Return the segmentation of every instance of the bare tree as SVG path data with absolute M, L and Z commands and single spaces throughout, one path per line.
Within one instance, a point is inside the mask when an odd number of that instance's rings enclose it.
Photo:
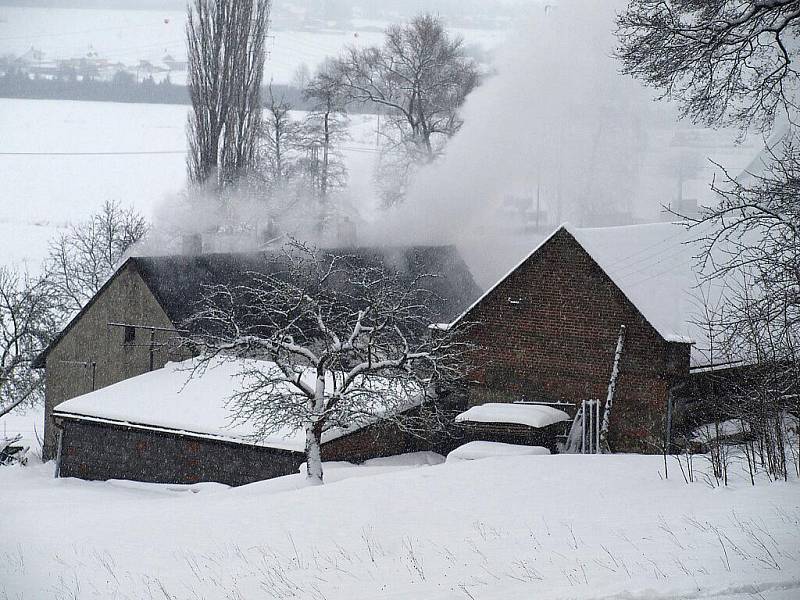
M 800 30 L 800 0 L 631 0 L 626 10 L 618 18 L 619 55 L 625 72 L 663 91 L 665 96 L 680 99 L 684 115 L 712 124 L 756 125 L 769 130 L 778 111 L 791 118 L 797 106 L 794 94 L 799 82 L 796 64 L 798 53 L 797 37 Z
M 435 391 L 462 378 L 468 344 L 455 338 L 455 331 L 432 338 L 427 332 L 432 295 L 422 283 L 428 276 L 411 277 L 366 263 L 357 257 L 321 252 L 298 242 L 290 242 L 276 257 L 272 274 L 253 274 L 247 285 L 210 287 L 201 307 L 192 319 L 192 330 L 205 332 L 191 340 L 203 353 L 202 365 L 217 356 L 255 359 L 244 373 L 245 386 L 233 399 L 237 418 L 255 423 L 263 436 L 285 429 L 305 430 L 308 478 L 315 483 L 322 483 L 321 443 L 323 432 L 335 427 L 346 427 L 390 419 L 400 422 L 400 413 L 414 406 L 428 406 Z
M 31 368 L 32 361 L 47 345 L 55 333 L 56 319 L 47 285 L 41 280 L 35 280 L 5 267 L 0 267 L 0 418 L 20 405 L 40 400 L 43 381 L 42 372 Z
M 440 18 L 424 13 L 404 25 L 393 25 L 387 29 L 383 46 L 360 49 L 350 48 L 335 62 L 342 91 L 348 101 L 376 105 L 385 119 L 383 152 L 389 159 L 383 165 L 398 163 L 397 188 L 405 187 L 410 171 L 409 166 L 430 163 L 440 155 L 448 139 L 458 131 L 462 123 L 457 111 L 467 96 L 479 82 L 477 64 L 466 54 L 461 38 L 449 36 Z M 387 202 L 395 202 L 402 196 L 402 192 L 384 196 Z
M 346 184 L 347 172 L 340 149 L 341 143 L 349 138 L 348 129 L 349 121 L 346 110 L 346 98 L 343 93 L 339 74 L 333 62 L 329 60 L 321 65 L 304 90 L 304 95 L 311 103 L 311 108 L 304 125 L 305 144 L 309 153 L 307 169 L 312 176 L 312 190 L 322 206 L 321 219 L 324 220 L 328 211 L 328 197 L 331 190 L 342 188 Z
M 283 191 L 296 176 L 298 170 L 299 150 L 302 146 L 302 124 L 291 117 L 292 105 L 282 97 L 276 97 L 270 84 L 265 108 L 266 116 L 262 123 L 259 134 L 258 169 L 257 177 L 265 184 L 267 192 L 273 194 L 277 191 Z
M 80 310 L 91 297 L 97 292 L 114 270 L 127 251 L 147 233 L 148 225 L 144 218 L 131 208 L 122 208 L 117 201 L 109 201 L 104 204 L 100 211 L 84 222 L 71 226 L 67 232 L 59 235 L 51 244 L 45 267 L 47 275 L 46 282 L 53 299 L 60 307 L 65 317 Z
M 210 181 L 221 187 L 235 183 L 253 167 L 261 116 L 260 92 L 265 56 L 265 43 L 271 0 L 192 0 L 187 9 L 187 41 L 189 65 L 189 90 L 192 106 L 187 129 L 189 145 L 188 169 L 190 181 L 195 185 L 206 184 Z
M 747 421 L 750 431 L 760 432 L 762 442 L 774 443 L 774 453 L 785 458 L 784 435 L 764 436 L 763 432 L 779 423 L 783 428 L 787 410 L 800 411 L 797 401 L 800 384 L 797 349 L 800 342 L 800 202 L 800 156 L 795 128 L 798 38 L 800 31 L 800 0 L 632 0 L 618 19 L 619 54 L 625 72 L 663 91 L 664 96 L 680 100 L 683 115 L 714 126 L 735 124 L 743 131 L 754 126 L 767 133 L 781 113 L 789 125 L 781 128 L 782 140 L 766 149 L 761 170 L 736 176 L 725 174 L 724 180 L 713 184 L 719 204 L 701 209 L 699 218 L 687 218 L 701 248 L 699 270 L 704 283 L 723 294 L 708 316 L 708 329 L 715 342 L 716 358 L 742 366 L 729 381 L 720 382 L 730 413 Z M 785 473 L 785 462 L 771 460 L 775 477 Z

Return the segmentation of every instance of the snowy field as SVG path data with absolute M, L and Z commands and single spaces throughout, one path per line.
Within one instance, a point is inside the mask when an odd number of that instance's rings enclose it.
M 88 216 L 107 200 L 116 199 L 125 204 L 132 204 L 146 214 L 168 194 L 178 192 L 185 184 L 185 124 L 188 110 L 186 106 L 40 100 L 0 99 L 0 129 L 3 133 L 0 167 L 5 175 L 2 201 L 0 205 L 0 221 L 23 223 L 42 223 L 61 224 Z M 166 152 L 175 154 L 74 154 L 85 153 L 138 152 Z
M 35 271 L 46 253 L 47 242 L 60 228 L 96 212 L 106 200 L 116 199 L 124 205 L 131 205 L 150 219 L 158 206 L 185 187 L 185 126 L 188 110 L 187 106 L 42 100 L 0 99 L 0 130 L 3 134 L 0 150 L 0 169 L 5 177 L 0 202 L 0 265 L 14 264 Z M 351 138 L 346 144 L 345 159 L 350 172 L 350 191 L 354 197 L 372 198 L 372 175 L 375 156 L 375 118 L 370 115 L 354 115 L 351 120 Z M 296 112 L 295 118 L 301 119 L 304 113 Z
M 405 460 L 383 459 L 362 467 L 328 466 L 326 486 L 307 489 L 300 474 L 232 489 L 216 484 L 181 486 L 52 479 L 53 463 L 0 469 L 0 503 L 5 507 L 0 529 L 0 598 L 167 598 L 175 600 L 209 598 L 398 599 L 402 598 L 499 600 L 541 598 L 792 600 L 800 596 L 800 483 L 759 483 L 753 488 L 741 478 L 725 489 L 701 481 L 686 485 L 673 461 L 666 481 L 660 456 L 512 456 L 436 464 L 430 455 L 412 455 Z M 17 427 L 24 430 L 28 417 L 17 418 Z

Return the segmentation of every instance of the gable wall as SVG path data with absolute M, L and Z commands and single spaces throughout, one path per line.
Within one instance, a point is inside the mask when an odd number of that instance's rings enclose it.
M 130 262 L 117 275 L 51 350 L 46 359 L 45 421 L 44 434 L 44 452 L 46 459 L 55 456 L 56 432 L 51 416 L 53 408 L 63 401 L 92 391 L 92 370 L 90 363 L 95 362 L 94 390 L 149 371 L 149 331 L 137 329 L 134 345 L 124 345 L 124 328 L 108 326 L 109 321 L 171 328 L 172 324 Z M 157 349 L 154 358 L 154 368 L 160 368 L 168 361 L 177 358 L 164 349 Z M 174 340 L 175 335 L 167 332 L 155 332 L 156 343 Z
M 478 367 L 472 377 L 478 384 L 470 392 L 470 405 L 489 401 L 530 400 L 560 400 L 578 403 L 585 398 L 605 400 L 620 324 L 628 326 L 611 426 L 612 443 L 615 450 L 656 451 L 651 445 L 661 436 L 669 386 L 689 371 L 689 345 L 666 343 L 567 231 L 561 229 L 537 253 L 499 285 L 465 317 L 465 321 L 475 324 L 468 335 L 482 348 L 476 360 Z

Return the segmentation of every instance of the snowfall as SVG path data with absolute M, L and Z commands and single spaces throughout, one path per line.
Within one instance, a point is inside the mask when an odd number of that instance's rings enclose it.
M 589 598 L 642 599 L 691 598 L 791 600 L 800 597 L 800 485 L 794 476 L 787 482 L 759 481 L 752 487 L 742 472 L 728 487 L 717 487 L 709 476 L 687 485 L 676 460 L 653 456 L 621 455 L 498 455 L 474 451 L 457 461 L 426 453 L 376 460 L 361 466 L 326 464 L 326 484 L 307 488 L 302 474 L 231 488 L 211 483 L 183 486 L 53 478 L 53 463 L 40 463 L 33 449 L 27 466 L 0 467 L 0 598 L 106 599 L 291 598 L 327 599 L 380 598 L 472 599 Z M 0 431 L 20 432 L 33 442 L 33 425 L 41 423 L 41 413 L 33 412 L 0 418 Z M 704 459 L 695 457 L 695 469 L 708 471 Z

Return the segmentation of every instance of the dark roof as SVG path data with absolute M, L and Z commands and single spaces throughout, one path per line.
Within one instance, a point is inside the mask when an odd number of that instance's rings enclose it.
M 233 286 L 247 283 L 253 273 L 265 274 L 278 272 L 282 267 L 268 252 L 251 253 L 229 253 L 158 257 L 136 257 L 131 260 L 169 318 L 175 324 L 181 323 L 194 314 L 207 291 L 207 285 L 224 285 Z M 352 256 L 363 265 L 382 265 L 413 276 L 428 273 L 441 275 L 426 281 L 423 285 L 442 300 L 431 309 L 436 320 L 446 321 L 453 318 L 466 308 L 480 293 L 467 267 L 457 250 L 452 246 L 415 247 L 363 248 L 338 248 L 322 252 Z
M 223 285 L 232 286 L 246 284 L 253 273 L 274 273 L 282 267 L 269 252 L 240 253 L 207 254 L 146 257 L 131 257 L 118 269 L 117 273 L 130 266 L 138 272 L 172 323 L 178 327 L 194 314 L 207 291 L 208 285 Z M 323 249 L 327 253 L 351 256 L 366 265 L 383 265 L 413 276 L 427 273 L 439 275 L 423 283 L 439 300 L 430 309 L 437 322 L 448 322 L 461 313 L 481 293 L 455 246 L 415 246 L 413 247 L 353 248 Z M 116 276 L 115 274 L 36 359 L 34 367 L 43 368 L 48 353 L 82 316 Z

